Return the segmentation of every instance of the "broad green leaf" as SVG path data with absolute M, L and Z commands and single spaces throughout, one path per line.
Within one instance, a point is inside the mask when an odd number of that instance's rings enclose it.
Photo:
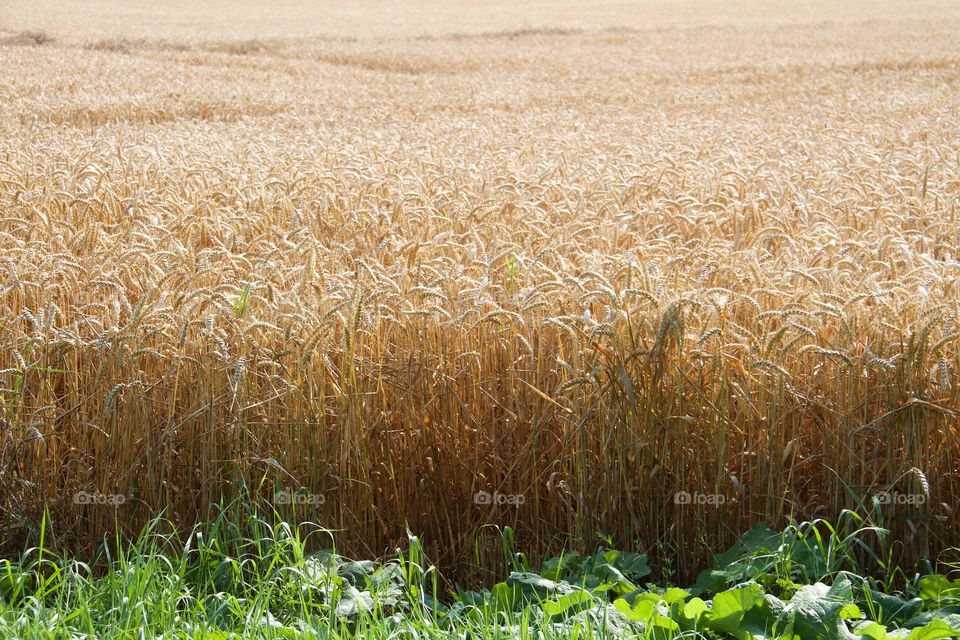
M 951 603 L 956 600 L 960 600 L 960 580 L 951 581 L 946 576 L 938 574 L 925 576 L 919 580 L 920 597 L 926 602 L 939 606 L 946 603 L 943 601 L 948 601 Z
M 315 584 L 328 583 L 338 584 L 342 582 L 342 578 L 338 574 L 335 557 L 319 554 L 315 556 L 305 558 L 302 567 L 302 572 L 305 578 L 310 582 Z
M 653 633 L 655 638 L 674 638 L 680 630 L 679 624 L 668 615 L 669 611 L 663 604 L 662 600 L 655 601 L 647 598 L 637 598 L 632 607 L 625 599 L 621 598 L 614 601 L 614 606 L 627 620 L 643 623 L 645 629 Z
M 738 572 L 714 568 L 710 568 L 703 571 L 699 574 L 695 583 L 689 590 L 692 595 L 700 595 L 716 593 L 737 582 L 739 577 Z
M 709 608 L 703 600 L 697 597 L 694 597 L 688 602 L 684 604 L 683 611 L 683 615 L 687 618 L 693 620 L 698 619 L 701 615 L 709 610 Z
M 338 575 L 348 582 L 351 586 L 358 587 L 366 586 L 370 576 L 373 572 L 375 568 L 375 563 L 366 559 L 365 561 L 348 561 L 343 563 L 338 566 L 337 571 Z
M 767 594 L 750 609 L 744 616 L 740 624 L 742 637 L 751 640 L 775 638 L 780 636 L 776 632 L 777 628 L 777 622 L 785 607 L 784 603 L 774 596 Z
M 464 591 L 459 593 L 458 597 L 458 601 L 465 605 L 483 608 L 493 599 L 492 592 L 485 590 L 481 592 L 473 591 Z
M 589 592 L 578 588 L 576 591 L 566 594 L 555 600 L 547 600 L 542 603 L 542 607 L 545 614 L 550 617 L 562 615 L 575 608 L 588 603 L 592 603 L 595 599 L 593 595 Z
M 656 612 L 656 604 L 648 600 L 639 599 L 631 606 L 624 598 L 618 598 L 613 604 L 618 611 L 628 619 L 634 621 L 647 622 Z
M 540 574 L 544 577 L 551 580 L 558 581 L 578 569 L 581 561 L 581 555 L 575 552 L 564 554 L 557 558 L 553 558 L 544 562 Z
M 648 557 L 644 554 L 629 552 L 619 552 L 612 563 L 629 579 L 636 581 L 641 579 L 649 575 L 651 571 L 647 564 Z
M 533 572 L 514 572 L 503 582 L 496 584 L 492 590 L 493 601 L 496 607 L 501 610 L 511 611 L 522 604 L 542 601 L 552 594 L 559 592 L 566 593 L 572 591 L 573 587 L 566 583 L 558 583 L 547 579 Z
M 839 612 L 838 616 L 843 620 L 854 620 L 862 618 L 863 616 L 862 612 L 856 604 L 850 604 L 843 607 Z
M 666 589 L 661 598 L 668 604 L 683 602 L 690 597 L 690 593 L 686 590 L 675 587 L 671 587 Z
M 960 630 L 960 612 L 958 612 L 957 607 L 950 607 L 932 611 L 922 612 L 908 620 L 903 626 L 909 629 L 913 629 L 926 626 L 937 621 L 944 623 L 955 629 Z
M 722 568 L 734 563 L 752 559 L 758 554 L 764 554 L 777 549 L 781 543 L 782 535 L 763 523 L 758 523 L 742 536 L 728 550 L 716 557 L 714 567 Z
M 505 582 L 501 582 L 494 585 L 491 591 L 491 601 L 497 610 L 506 611 L 512 611 L 522 598 L 520 588 L 510 585 Z
M 705 593 L 716 593 L 731 585 L 752 579 L 767 571 L 774 555 L 782 543 L 782 536 L 763 523 L 758 523 L 745 534 L 727 550 L 715 558 L 711 567 L 701 573 L 694 584 L 689 590 L 691 594 L 696 596 Z
M 507 584 L 518 586 L 524 589 L 541 591 L 547 593 L 554 591 L 558 588 L 558 583 L 547 579 L 533 572 L 513 572 L 506 580 Z
M 859 636 L 861 639 L 880 640 L 889 640 L 890 637 L 884 625 L 873 621 L 864 621 L 864 623 L 854 627 L 853 632 L 855 636 Z
M 914 628 L 907 637 L 907 640 L 937 640 L 947 638 L 955 638 L 960 637 L 960 628 L 942 619 L 936 619 L 922 627 Z
M 343 592 L 337 603 L 335 611 L 338 616 L 347 617 L 353 617 L 362 612 L 367 612 L 372 611 L 374 603 L 372 596 L 368 591 L 361 591 L 349 584 Z
M 806 640 L 845 640 L 855 638 L 844 622 L 845 617 L 860 614 L 852 600 L 851 585 L 846 576 L 839 577 L 832 588 L 820 583 L 802 587 L 786 605 L 780 617 L 783 622 L 783 627 L 786 632 L 795 634 Z
M 676 638 L 681 629 L 678 623 L 670 617 L 657 612 L 649 622 L 649 627 L 653 630 L 655 637 L 663 639 L 672 639 Z
M 619 595 L 625 595 L 637 589 L 637 586 L 625 577 L 621 571 L 614 566 L 608 563 L 603 563 L 592 568 L 592 575 L 599 579 L 603 583 L 609 583 L 614 585 L 613 590 Z
M 405 584 L 406 578 L 403 568 L 397 563 L 391 562 L 382 566 L 374 571 L 370 577 L 370 585 L 375 588 L 388 587 L 394 585 Z
M 900 624 L 916 615 L 923 606 L 923 601 L 920 597 L 908 601 L 899 596 L 887 594 L 870 588 L 865 588 L 863 602 L 868 613 L 872 612 L 877 622 L 884 624 L 895 622 Z
M 566 621 L 569 626 L 580 625 L 581 631 L 587 625 L 592 633 L 582 635 L 585 639 L 605 635 L 610 638 L 637 637 L 637 631 L 643 627 L 637 623 L 632 623 L 611 604 L 600 604 L 582 611 Z
M 763 593 L 759 585 L 751 584 L 725 591 L 718 594 L 713 598 L 711 610 L 704 617 L 704 623 L 707 628 L 717 631 L 725 632 L 740 638 L 744 637 L 740 624 L 747 612 L 763 599 Z

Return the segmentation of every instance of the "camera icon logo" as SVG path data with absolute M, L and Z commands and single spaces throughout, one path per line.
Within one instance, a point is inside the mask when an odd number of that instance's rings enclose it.
M 74 494 L 73 499 L 74 504 L 81 505 L 99 505 L 118 506 L 124 504 L 127 500 L 127 496 L 120 494 L 105 494 L 98 492 L 92 492 L 81 491 Z
M 926 503 L 927 498 L 926 494 L 912 494 L 902 493 L 895 491 L 883 491 L 874 495 L 878 505 L 899 505 L 920 506 Z
M 325 496 L 322 494 L 313 494 L 303 490 L 299 490 L 291 492 L 288 488 L 277 492 L 274 495 L 274 503 L 281 506 L 292 505 L 308 505 L 315 506 L 325 504 Z

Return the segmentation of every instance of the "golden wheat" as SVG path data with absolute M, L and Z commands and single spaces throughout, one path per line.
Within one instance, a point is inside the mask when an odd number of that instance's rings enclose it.
M 956 543 L 960 453 L 957 327 L 960 242 L 960 62 L 955 50 L 956 10 L 936 5 L 937 16 L 901 22 L 893 4 L 858 4 L 869 24 L 848 9 L 818 7 L 837 21 L 810 28 L 802 11 L 783 25 L 772 8 L 748 3 L 756 19 L 734 27 L 705 13 L 695 36 L 669 22 L 684 16 L 670 8 L 648 25 L 640 9 L 609 19 L 560 2 L 573 28 L 463 34 L 452 17 L 420 39 L 412 22 L 378 23 L 381 37 L 228 39 L 211 23 L 178 41 L 168 27 L 153 37 L 123 23 L 99 30 L 86 14 L 68 28 L 53 14 L 30 14 L 0 41 L 0 141 L 0 426 L 0 537 L 8 543 L 30 536 L 47 504 L 61 539 L 95 545 L 114 524 L 114 512 L 69 501 L 73 491 L 115 492 L 136 497 L 121 506 L 125 526 L 161 512 L 185 527 L 245 486 L 261 497 L 292 483 L 327 497 L 303 517 L 336 529 L 344 551 L 388 553 L 409 527 L 426 539 L 432 558 L 456 575 L 478 544 L 486 565 L 500 552 L 483 524 L 512 524 L 531 553 L 564 543 L 587 545 L 598 530 L 651 549 L 665 542 L 688 550 L 674 558 L 681 574 L 753 521 L 817 517 L 911 476 L 930 499 L 921 506 L 922 544 L 937 549 Z M 670 498 L 677 490 L 728 492 L 723 509 L 678 508 Z M 508 508 L 473 504 L 477 490 L 524 494 L 524 504 Z M 489 29 L 505 28 L 491 12 L 483 14 Z

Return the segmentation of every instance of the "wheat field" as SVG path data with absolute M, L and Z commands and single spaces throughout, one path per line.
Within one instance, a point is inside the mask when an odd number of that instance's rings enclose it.
M 500 552 L 495 527 L 509 526 L 530 553 L 594 544 L 596 534 L 663 554 L 683 576 L 756 521 L 782 523 L 858 509 L 894 531 L 882 552 L 916 560 L 958 545 L 960 186 L 960 3 L 574 2 L 351 4 L 230 2 L 102 3 L 41 1 L 0 7 L 0 427 L 0 543 L 17 546 L 35 537 L 45 510 L 59 541 L 84 549 L 160 513 L 185 528 L 242 491 L 270 501 L 281 490 L 310 498 L 273 506 L 287 516 L 331 527 L 342 550 L 364 557 L 387 553 L 411 530 L 422 537 L 428 556 L 455 576 L 495 566 Z M 76 493 L 123 496 L 122 505 L 77 504 Z M 721 504 L 677 504 L 676 493 L 720 496 Z M 878 491 L 922 499 L 881 505 Z

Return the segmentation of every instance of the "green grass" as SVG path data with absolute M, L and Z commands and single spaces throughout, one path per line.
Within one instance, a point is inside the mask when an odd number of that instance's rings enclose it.
M 778 533 L 761 524 L 753 528 L 686 589 L 644 583 L 651 573 L 644 554 L 600 548 L 590 554 L 567 553 L 534 567 L 514 549 L 512 530 L 502 531 L 506 579 L 474 592 L 445 582 L 424 556 L 418 538 L 410 536 L 407 547 L 383 562 L 347 560 L 331 550 L 307 552 L 333 539 L 325 531 L 292 527 L 249 511 L 241 518 L 234 510 L 197 529 L 184 541 L 162 532 L 168 523 L 155 519 L 136 540 L 103 546 L 99 560 L 91 566 L 56 554 L 45 546 L 45 535 L 16 561 L 0 560 L 0 637 L 11 638 L 437 638 L 811 638 L 960 638 L 960 582 L 948 573 L 909 576 L 893 567 L 884 567 L 883 580 L 857 574 L 859 559 L 885 531 L 867 525 L 853 512 L 845 512 L 837 523 L 807 522 Z

